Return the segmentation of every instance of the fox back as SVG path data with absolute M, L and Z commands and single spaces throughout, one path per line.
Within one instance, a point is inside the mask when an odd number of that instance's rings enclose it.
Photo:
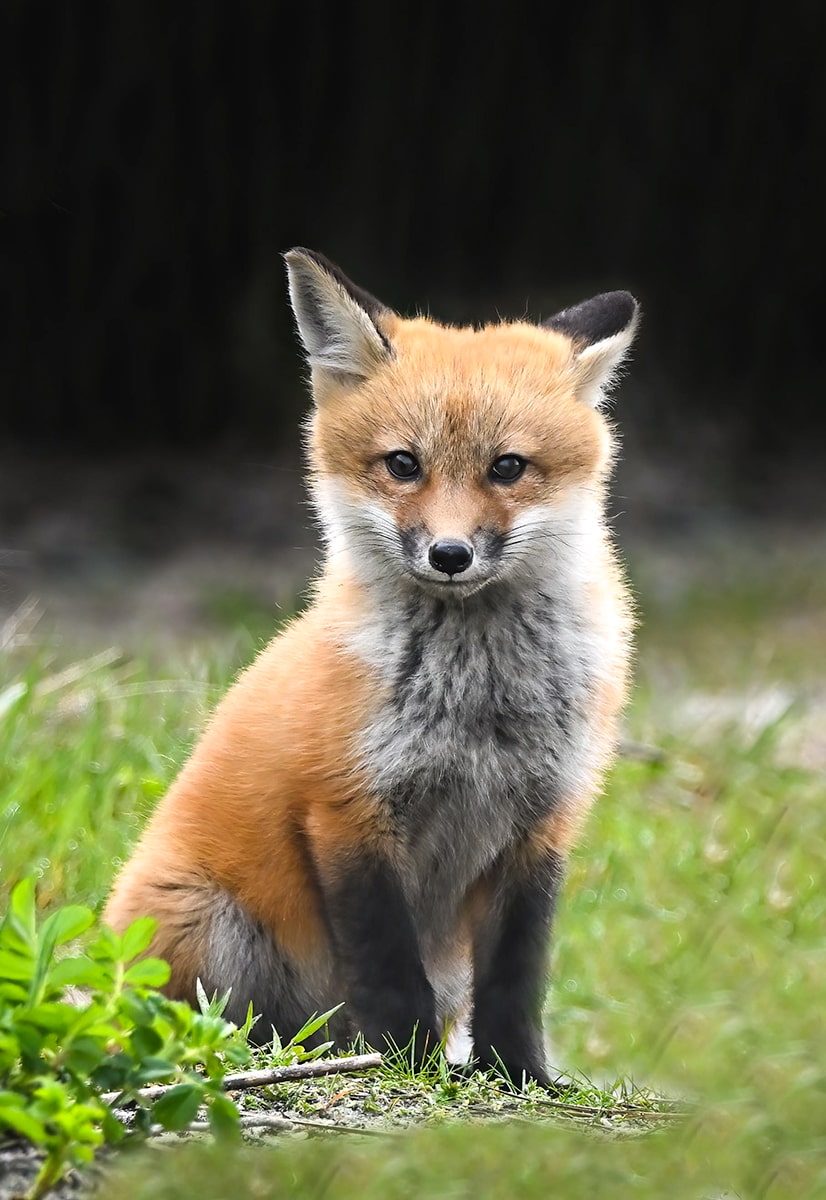
M 232 1014 L 240 1017 L 249 1001 L 284 1036 L 311 1012 L 345 1001 L 333 1032 L 340 1042 L 360 1032 L 373 1045 L 414 1041 L 420 1055 L 464 1023 L 476 1062 L 548 1084 L 541 1020 L 553 909 L 565 861 L 613 752 L 626 685 L 631 620 L 628 600 L 604 524 L 605 489 L 613 454 L 612 430 L 600 407 L 633 338 L 638 309 L 629 293 L 608 293 L 557 314 L 541 327 L 518 321 L 469 330 L 396 315 L 313 251 L 293 250 L 287 256 L 291 300 L 311 371 L 314 404 L 307 426 L 311 492 L 328 550 L 312 607 L 268 647 L 227 696 L 116 885 L 106 915 L 117 928 L 145 912 L 159 918 L 156 949 L 172 963 L 171 993 L 192 998 L 195 982 L 232 992 Z

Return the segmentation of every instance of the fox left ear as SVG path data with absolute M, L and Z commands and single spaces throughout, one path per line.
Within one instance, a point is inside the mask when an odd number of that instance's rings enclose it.
M 285 254 L 290 298 L 298 329 L 310 366 L 342 376 L 364 379 L 392 354 L 392 347 L 381 325 L 394 316 L 384 305 L 349 280 L 338 267 L 319 253 L 302 248 L 294 248 Z
M 616 291 L 602 294 L 566 309 L 543 322 L 543 327 L 564 334 L 575 343 L 575 365 L 577 390 L 583 401 L 594 407 L 599 406 L 616 380 L 619 369 L 631 346 L 639 320 L 640 308 L 634 297 L 626 291 Z

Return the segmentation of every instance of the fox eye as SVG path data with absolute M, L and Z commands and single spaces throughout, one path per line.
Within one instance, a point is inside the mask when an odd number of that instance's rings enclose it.
M 528 462 L 525 459 L 516 455 L 506 455 L 500 457 L 493 462 L 489 470 L 489 477 L 492 482 L 513 482 L 523 474 Z
M 418 479 L 421 474 L 421 467 L 415 456 L 405 451 L 394 451 L 387 455 L 385 460 L 388 470 L 395 478 L 406 481 Z

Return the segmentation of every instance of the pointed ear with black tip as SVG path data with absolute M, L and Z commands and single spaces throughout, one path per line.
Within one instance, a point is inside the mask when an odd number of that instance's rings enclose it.
M 574 342 L 577 391 L 583 401 L 593 407 L 600 405 L 616 381 L 619 369 L 631 346 L 639 320 L 640 308 L 633 296 L 624 290 L 602 294 L 566 309 L 543 322 L 543 327 L 563 334 Z
M 299 333 L 310 367 L 357 379 L 366 378 L 393 354 L 391 345 L 381 326 L 382 320 L 393 315 L 379 301 L 347 279 L 337 266 L 316 252 L 302 248 L 294 248 L 285 254 L 290 298 Z

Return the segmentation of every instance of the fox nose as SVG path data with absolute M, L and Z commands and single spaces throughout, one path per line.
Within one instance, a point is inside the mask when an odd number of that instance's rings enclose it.
M 431 544 L 429 551 L 429 560 L 432 567 L 436 570 L 451 576 L 465 571 L 470 565 L 473 559 L 473 548 L 468 544 L 462 541 L 448 540 L 440 540 Z

